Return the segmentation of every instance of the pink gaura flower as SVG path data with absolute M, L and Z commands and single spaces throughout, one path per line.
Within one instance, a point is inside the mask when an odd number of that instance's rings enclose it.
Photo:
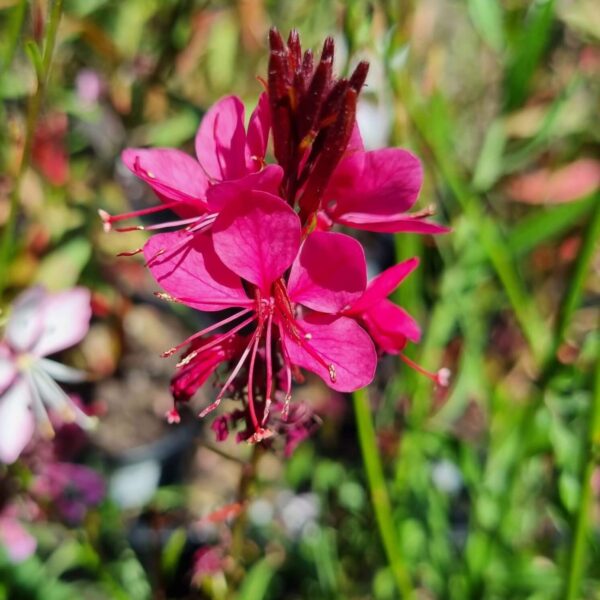
M 173 299 L 206 312 L 237 307 L 241 310 L 193 336 L 177 347 L 170 350 L 169 354 L 221 326 L 229 325 L 230 330 L 185 357 L 179 365 L 184 366 L 196 360 L 202 361 L 206 351 L 251 325 L 255 328 L 229 377 L 213 403 L 201 412 L 201 417 L 216 408 L 246 363 L 248 406 L 258 441 L 270 433 L 264 430 L 274 389 L 274 372 L 282 369 L 285 398 L 290 398 L 293 372 L 300 366 L 316 373 L 332 388 L 339 391 L 352 391 L 368 384 L 373 378 L 377 359 L 374 346 L 369 336 L 353 318 L 338 314 L 361 296 L 366 286 L 366 267 L 363 249 L 357 241 L 343 234 L 316 232 L 301 241 L 302 230 L 298 215 L 278 197 L 264 192 L 253 191 L 230 200 L 215 221 L 210 235 L 199 235 L 179 253 L 167 253 L 149 264 L 153 275 Z M 255 371 L 259 350 L 266 369 L 262 416 L 260 420 L 255 405 Z M 152 236 L 145 249 L 146 257 L 155 257 L 157 248 L 173 246 L 182 234 L 176 232 Z
M 413 318 L 403 309 L 389 300 L 388 297 L 417 266 L 419 262 L 418 258 L 412 258 L 388 269 L 378 275 L 370 281 L 364 293 L 353 303 L 348 307 L 344 309 L 343 314 L 354 317 L 360 321 L 373 339 L 378 349 L 388 354 L 399 354 L 405 347 L 409 340 L 416 343 L 420 340 L 421 332 L 419 326 Z
M 161 201 L 159 205 L 140 210 L 113 216 L 104 211 L 99 211 L 107 231 L 116 223 L 136 217 L 171 210 L 178 217 L 155 225 L 127 227 L 119 229 L 123 231 L 134 229 L 183 229 L 186 234 L 179 242 L 188 241 L 197 233 L 210 228 L 227 194 L 253 188 L 276 192 L 282 177 L 282 169 L 276 165 L 265 166 L 264 161 L 270 124 L 270 115 L 266 95 L 263 94 L 250 118 L 247 132 L 244 126 L 244 107 L 240 99 L 234 96 L 223 97 L 205 115 L 198 130 L 195 141 L 197 158 L 173 148 L 128 148 L 122 152 L 123 162 L 134 174 L 151 186 Z M 226 182 L 226 187 L 216 200 L 210 201 L 215 189 Z
M 393 233 L 411 233 L 434 234 L 449 232 L 448 228 L 425 220 L 434 212 L 430 209 L 412 213 L 408 212 L 416 202 L 423 181 L 423 171 L 419 159 L 409 152 L 399 148 L 387 148 L 368 152 L 361 149 L 347 152 L 333 173 L 324 194 L 318 218 L 322 228 L 328 228 L 335 224 L 376 232 Z
M 84 380 L 86 374 L 46 357 L 81 342 L 88 330 L 91 313 L 89 291 L 82 287 L 51 295 L 39 286 L 25 291 L 15 302 L 5 328 L 4 337 L 0 342 L 0 462 L 11 463 L 15 461 L 31 438 L 36 419 L 46 435 L 52 435 L 53 429 L 46 410 L 46 406 L 65 421 L 73 421 L 84 427 L 90 427 L 94 421 L 83 412 L 66 394 L 56 382 L 76 382 Z
M 431 379 L 438 385 L 444 387 L 448 385 L 450 374 L 449 369 L 441 369 L 436 373 L 430 373 L 401 353 L 409 341 L 416 343 L 420 341 L 421 331 L 417 322 L 402 308 L 389 300 L 388 296 L 416 269 L 419 263 L 419 259 L 414 257 L 387 269 L 375 277 L 369 282 L 365 291 L 357 300 L 343 310 L 342 314 L 355 318 L 370 334 L 377 348 L 381 352 L 400 356 L 402 360 L 420 373 Z

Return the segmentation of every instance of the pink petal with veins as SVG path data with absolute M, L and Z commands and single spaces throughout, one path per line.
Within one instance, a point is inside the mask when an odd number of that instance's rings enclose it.
M 195 139 L 196 154 L 199 162 L 211 180 L 219 181 L 239 178 L 247 172 L 247 161 L 246 134 L 244 128 L 244 106 L 240 99 L 235 96 L 227 96 L 216 102 L 208 111 L 202 120 Z
M 324 207 L 335 221 L 346 213 L 359 212 L 385 217 L 409 210 L 416 201 L 423 178 L 421 163 L 414 155 L 405 150 L 393 148 L 366 152 L 357 152 L 344 158 L 337 167 L 331 179 L 324 196 L 328 203 L 336 202 L 334 208 Z
M 209 188 L 207 194 L 208 206 L 211 211 L 218 212 L 230 201 L 252 190 L 263 191 L 275 195 L 278 193 L 280 184 L 283 177 L 283 171 L 279 165 L 269 165 L 260 171 L 255 173 L 251 173 L 239 179 L 220 183 Z
M 349 236 L 339 233 L 313 232 L 304 242 L 298 255 L 292 266 L 288 283 L 288 292 L 291 300 L 302 304 L 314 310 L 329 313 L 336 313 L 359 299 L 366 287 L 366 265 L 364 252 L 359 242 Z
M 209 186 L 209 180 L 199 164 L 194 158 L 183 152 L 176 149 L 162 148 L 145 149 L 141 148 L 127 148 L 122 153 L 121 157 L 126 166 L 137 176 L 149 184 L 161 199 L 171 201 L 178 201 L 186 205 L 174 210 L 181 216 L 191 216 L 200 215 L 206 212 L 206 193 Z
M 400 284 L 419 264 L 419 259 L 414 257 L 385 270 L 370 281 L 363 295 L 345 311 L 345 314 L 358 314 L 372 307 L 379 301 L 388 297 Z
M 390 354 L 398 354 L 406 345 L 407 339 L 415 343 L 419 341 L 421 334 L 420 327 L 413 318 L 400 307 L 385 298 L 373 306 L 361 315 L 363 323 L 379 349 Z
M 244 290 L 241 280 L 225 266 L 215 252 L 211 235 L 201 233 L 193 236 L 188 243 L 182 245 L 181 241 L 187 237 L 185 232 L 174 232 L 155 235 L 150 238 L 144 247 L 144 254 L 155 279 L 172 297 L 198 310 L 215 311 L 234 306 L 245 306 L 251 303 Z
M 250 118 L 247 134 L 247 145 L 250 156 L 252 162 L 249 166 L 253 165 L 255 161 L 253 157 L 261 160 L 265 157 L 271 123 L 271 115 L 268 96 L 264 91 L 259 98 L 257 105 Z
M 242 278 L 257 285 L 265 295 L 269 294 L 272 283 L 281 276 L 292 263 L 298 251 L 300 244 L 301 229 L 299 217 L 281 198 L 264 192 L 252 191 L 231 200 L 223 209 L 213 225 L 213 237 L 215 250 L 225 265 Z
M 368 213 L 348 213 L 335 217 L 335 221 L 339 224 L 358 229 L 381 233 L 405 233 L 436 234 L 449 233 L 450 228 L 427 221 L 421 217 L 416 217 L 408 213 L 402 213 L 391 215 L 384 217 Z
M 300 343 L 282 327 L 282 339 L 291 362 L 318 374 L 330 388 L 343 392 L 350 392 L 370 384 L 373 379 L 377 362 L 377 356 L 372 340 L 365 330 L 352 319 L 344 317 L 337 317 L 315 313 L 311 313 L 295 322 L 308 335 Z M 313 352 L 306 349 L 309 345 Z

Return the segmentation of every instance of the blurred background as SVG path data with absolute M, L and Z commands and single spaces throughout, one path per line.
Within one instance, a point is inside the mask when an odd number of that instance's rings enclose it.
M 195 598 L 284 599 L 600 599 L 600 424 L 599 345 L 600 258 L 595 243 L 600 233 L 599 185 L 600 11 L 596 0 L 213 1 L 177 0 L 0 0 L 0 227 L 16 231 L 0 263 L 4 308 L 24 288 L 40 283 L 53 292 L 81 284 L 92 291 L 93 324 L 82 344 L 64 354 L 65 362 L 90 372 L 90 382 L 67 388 L 99 418 L 99 427 L 88 435 L 71 427 L 61 428 L 54 442 L 36 437 L 17 464 L 0 466 L 0 519 L 16 518 L 30 536 L 28 549 L 14 544 L 6 524 L 0 548 L 0 600 Z M 163 415 L 172 406 L 168 383 L 176 361 L 159 355 L 201 327 L 202 315 L 155 298 L 156 287 L 139 257 L 116 257 L 144 245 L 146 232 L 104 233 L 97 211 L 122 212 L 154 205 L 153 193 L 124 167 L 118 155 L 127 146 L 174 146 L 193 153 L 193 138 L 204 111 L 222 95 L 234 93 L 253 106 L 267 72 L 267 31 L 274 24 L 284 33 L 298 28 L 304 47 L 318 51 L 327 34 L 336 40 L 336 72 L 346 74 L 359 59 L 372 64 L 357 116 L 367 147 L 404 146 L 422 158 L 426 174 L 418 208 L 436 207 L 438 221 L 452 226 L 452 234 L 435 237 L 362 234 L 372 275 L 398 260 L 420 255 L 422 267 L 402 286 L 394 299 L 421 321 L 425 336 L 406 354 L 432 371 L 448 366 L 453 374 L 449 389 L 439 389 L 391 356 L 384 360 L 369 395 L 397 542 L 394 553 L 384 552 L 372 505 L 350 400 L 310 378 L 295 394 L 312 406 L 323 422 L 288 458 L 280 447 L 262 457 L 246 518 L 245 565 L 232 567 L 227 552 L 239 478 L 250 449 L 231 440 L 217 445 L 213 432 L 190 411 L 179 426 L 167 426 Z M 43 52 L 52 34 L 58 4 L 62 11 L 51 62 Z M 212 394 L 209 384 L 192 405 L 197 410 Z M 11 198 L 19 198 L 15 223 L 8 223 Z M 31 155 L 27 169 L 20 167 L 24 150 Z

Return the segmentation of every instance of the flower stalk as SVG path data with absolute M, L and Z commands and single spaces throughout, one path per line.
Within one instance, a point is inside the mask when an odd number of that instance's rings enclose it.
M 400 551 L 400 546 L 393 520 L 391 506 L 377 444 L 368 398 L 368 393 L 366 387 L 353 392 L 353 402 L 358 436 L 370 493 L 381 540 L 397 587 L 402 597 L 406 600 L 414 598 L 412 585 L 408 571 Z
M 593 497 L 592 482 L 592 475 L 600 460 L 600 353 L 599 351 L 596 365 L 594 387 L 589 417 L 589 427 L 585 451 L 585 461 L 582 469 L 581 482 L 581 492 L 579 506 L 577 511 L 574 536 L 569 558 L 568 571 L 566 582 L 566 600 L 575 600 L 580 597 L 581 583 L 585 568 L 587 555 L 586 551 L 589 535 L 588 528 Z

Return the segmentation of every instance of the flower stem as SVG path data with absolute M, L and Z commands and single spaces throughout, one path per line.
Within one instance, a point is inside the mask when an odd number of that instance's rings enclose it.
M 236 565 L 241 566 L 244 562 L 244 547 L 245 533 L 247 521 L 247 506 L 252 489 L 256 476 L 258 463 L 262 454 L 262 446 L 259 444 L 255 444 L 249 461 L 242 466 L 238 487 L 237 500 L 241 508 L 232 529 L 232 535 L 231 556 L 234 558 Z
M 23 176 L 29 165 L 36 126 L 49 74 L 58 26 L 62 14 L 63 0 L 55 0 L 51 9 L 45 33 L 41 66 L 38 76 L 36 92 L 29 98 L 27 113 L 25 141 L 21 160 L 10 195 L 9 211 L 0 246 L 0 299 L 7 284 L 8 274 L 8 264 L 12 251 L 12 247 L 14 242 L 19 200 L 19 191 Z
M 567 578 L 566 583 L 566 600 L 576 600 L 580 595 L 581 582 L 585 567 L 586 553 L 586 548 L 588 541 L 588 527 L 593 496 L 591 483 L 593 472 L 599 462 L 600 454 L 600 353 L 599 351 L 595 372 L 595 379 L 594 388 L 590 410 L 588 435 L 585 452 L 585 461 L 582 469 L 581 482 L 581 494 L 576 518 L 575 533 L 570 552 Z
M 354 391 L 353 396 L 354 409 L 359 440 L 369 488 L 379 532 L 390 567 L 400 594 L 406 600 L 414 597 L 409 574 L 401 556 L 399 543 L 393 521 L 390 501 L 386 485 L 382 466 L 377 446 L 375 433 L 368 400 L 368 394 L 366 389 Z

